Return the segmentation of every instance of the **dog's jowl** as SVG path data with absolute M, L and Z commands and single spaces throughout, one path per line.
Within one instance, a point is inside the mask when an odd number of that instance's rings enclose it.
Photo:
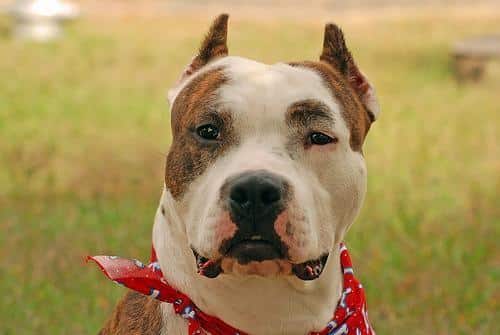
M 367 317 L 364 290 L 355 278 L 347 251 L 342 242 L 346 232 L 357 216 L 365 194 L 367 173 L 363 153 L 363 144 L 370 126 L 378 118 L 379 108 L 374 89 L 357 66 L 345 43 L 341 30 L 334 24 L 326 25 L 323 48 L 318 61 L 288 61 L 271 65 L 240 57 L 229 56 L 227 44 L 227 15 L 221 15 L 214 21 L 199 50 L 169 93 L 173 139 L 166 161 L 165 186 L 153 227 L 153 262 L 148 266 L 135 262 L 101 256 L 94 258 L 110 278 L 151 297 L 129 294 L 120 302 L 101 334 L 249 334 L 262 335 L 349 334 L 374 334 Z

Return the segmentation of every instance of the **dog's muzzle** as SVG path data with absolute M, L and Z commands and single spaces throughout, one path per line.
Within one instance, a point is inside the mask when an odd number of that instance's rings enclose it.
M 263 170 L 245 172 L 228 179 L 221 188 L 221 201 L 225 209 L 229 213 L 231 220 L 237 227 L 236 232 L 232 238 L 225 241 L 220 245 L 219 252 L 223 259 L 231 259 L 242 265 L 270 261 L 275 262 L 286 268 L 289 274 L 293 274 L 303 280 L 313 280 L 320 276 L 325 266 L 328 255 L 323 255 L 317 259 L 298 264 L 291 264 L 288 260 L 288 248 L 281 240 L 275 229 L 275 223 L 278 217 L 287 207 L 290 196 L 290 186 L 284 178 L 276 174 Z M 212 260 L 201 255 L 193 248 L 199 273 L 210 278 L 214 278 L 223 272 L 220 260 Z
M 242 173 L 229 179 L 222 188 L 222 195 L 231 219 L 237 225 L 237 231 L 234 237 L 221 245 L 220 252 L 237 260 L 241 264 L 246 264 L 252 261 L 261 261 L 285 257 L 286 251 L 274 229 L 274 224 L 279 214 L 286 208 L 287 191 L 288 187 L 286 182 L 282 177 L 263 170 Z

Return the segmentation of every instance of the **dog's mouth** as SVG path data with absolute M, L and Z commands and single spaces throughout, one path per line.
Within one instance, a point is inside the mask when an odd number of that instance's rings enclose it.
M 326 265 L 329 254 L 328 253 L 318 258 L 302 263 L 298 264 L 294 264 L 292 267 L 293 274 L 300 279 L 305 281 L 317 279 L 322 273 Z
M 222 273 L 221 260 L 214 261 L 200 255 L 196 250 L 192 249 L 196 260 L 197 272 L 202 275 L 208 278 L 215 278 Z
M 275 261 L 281 263 L 287 263 L 287 275 L 294 275 L 298 278 L 305 281 L 315 280 L 320 277 L 326 265 L 329 254 L 327 253 L 318 258 L 301 263 L 292 263 L 284 259 L 278 250 L 272 244 L 265 241 L 242 241 L 228 249 L 227 253 L 222 257 L 216 260 L 207 258 L 201 255 L 193 248 L 198 273 L 208 278 L 215 278 L 224 273 L 222 264 L 223 260 L 228 258 L 236 260 L 238 264 L 245 266 L 245 265 Z

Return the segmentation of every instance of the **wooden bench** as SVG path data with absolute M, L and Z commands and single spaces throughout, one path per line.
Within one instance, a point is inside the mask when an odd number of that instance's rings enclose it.
M 455 72 L 459 81 L 477 81 L 481 79 L 484 73 L 487 61 L 494 59 L 500 59 L 500 34 L 498 35 L 489 35 L 481 36 L 461 41 L 455 44 L 453 52 Z

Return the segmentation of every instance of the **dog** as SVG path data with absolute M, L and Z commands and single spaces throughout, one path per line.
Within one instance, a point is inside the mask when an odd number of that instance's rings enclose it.
M 192 304 L 179 311 L 182 298 L 172 299 L 172 305 L 135 292 L 126 293 L 99 334 L 146 334 L 150 335 L 205 334 L 254 334 L 258 335 L 351 334 L 346 324 L 340 328 L 337 312 L 341 307 L 347 316 L 354 312 L 345 306 L 349 293 L 362 288 L 358 283 L 347 290 L 345 286 L 354 283 L 348 259 L 342 242 L 347 231 L 357 216 L 365 196 L 367 173 L 362 147 L 371 125 L 378 118 L 380 109 L 374 88 L 355 63 L 346 45 L 342 31 L 334 24 L 326 24 L 323 48 L 318 61 L 289 62 L 269 65 L 248 59 L 228 55 L 227 40 L 228 15 L 222 14 L 215 19 L 197 53 L 168 94 L 171 109 L 172 143 L 166 159 L 164 189 L 155 218 L 152 237 L 155 254 L 153 270 L 161 271 L 160 281 L 175 292 L 182 292 Z M 203 327 L 214 319 L 233 331 L 211 331 Z M 365 333 L 356 327 L 356 334 L 373 334 L 365 318 Z M 152 290 L 151 296 L 158 298 L 159 290 Z M 358 313 L 366 314 L 364 302 Z M 209 317 L 196 319 L 197 312 Z

